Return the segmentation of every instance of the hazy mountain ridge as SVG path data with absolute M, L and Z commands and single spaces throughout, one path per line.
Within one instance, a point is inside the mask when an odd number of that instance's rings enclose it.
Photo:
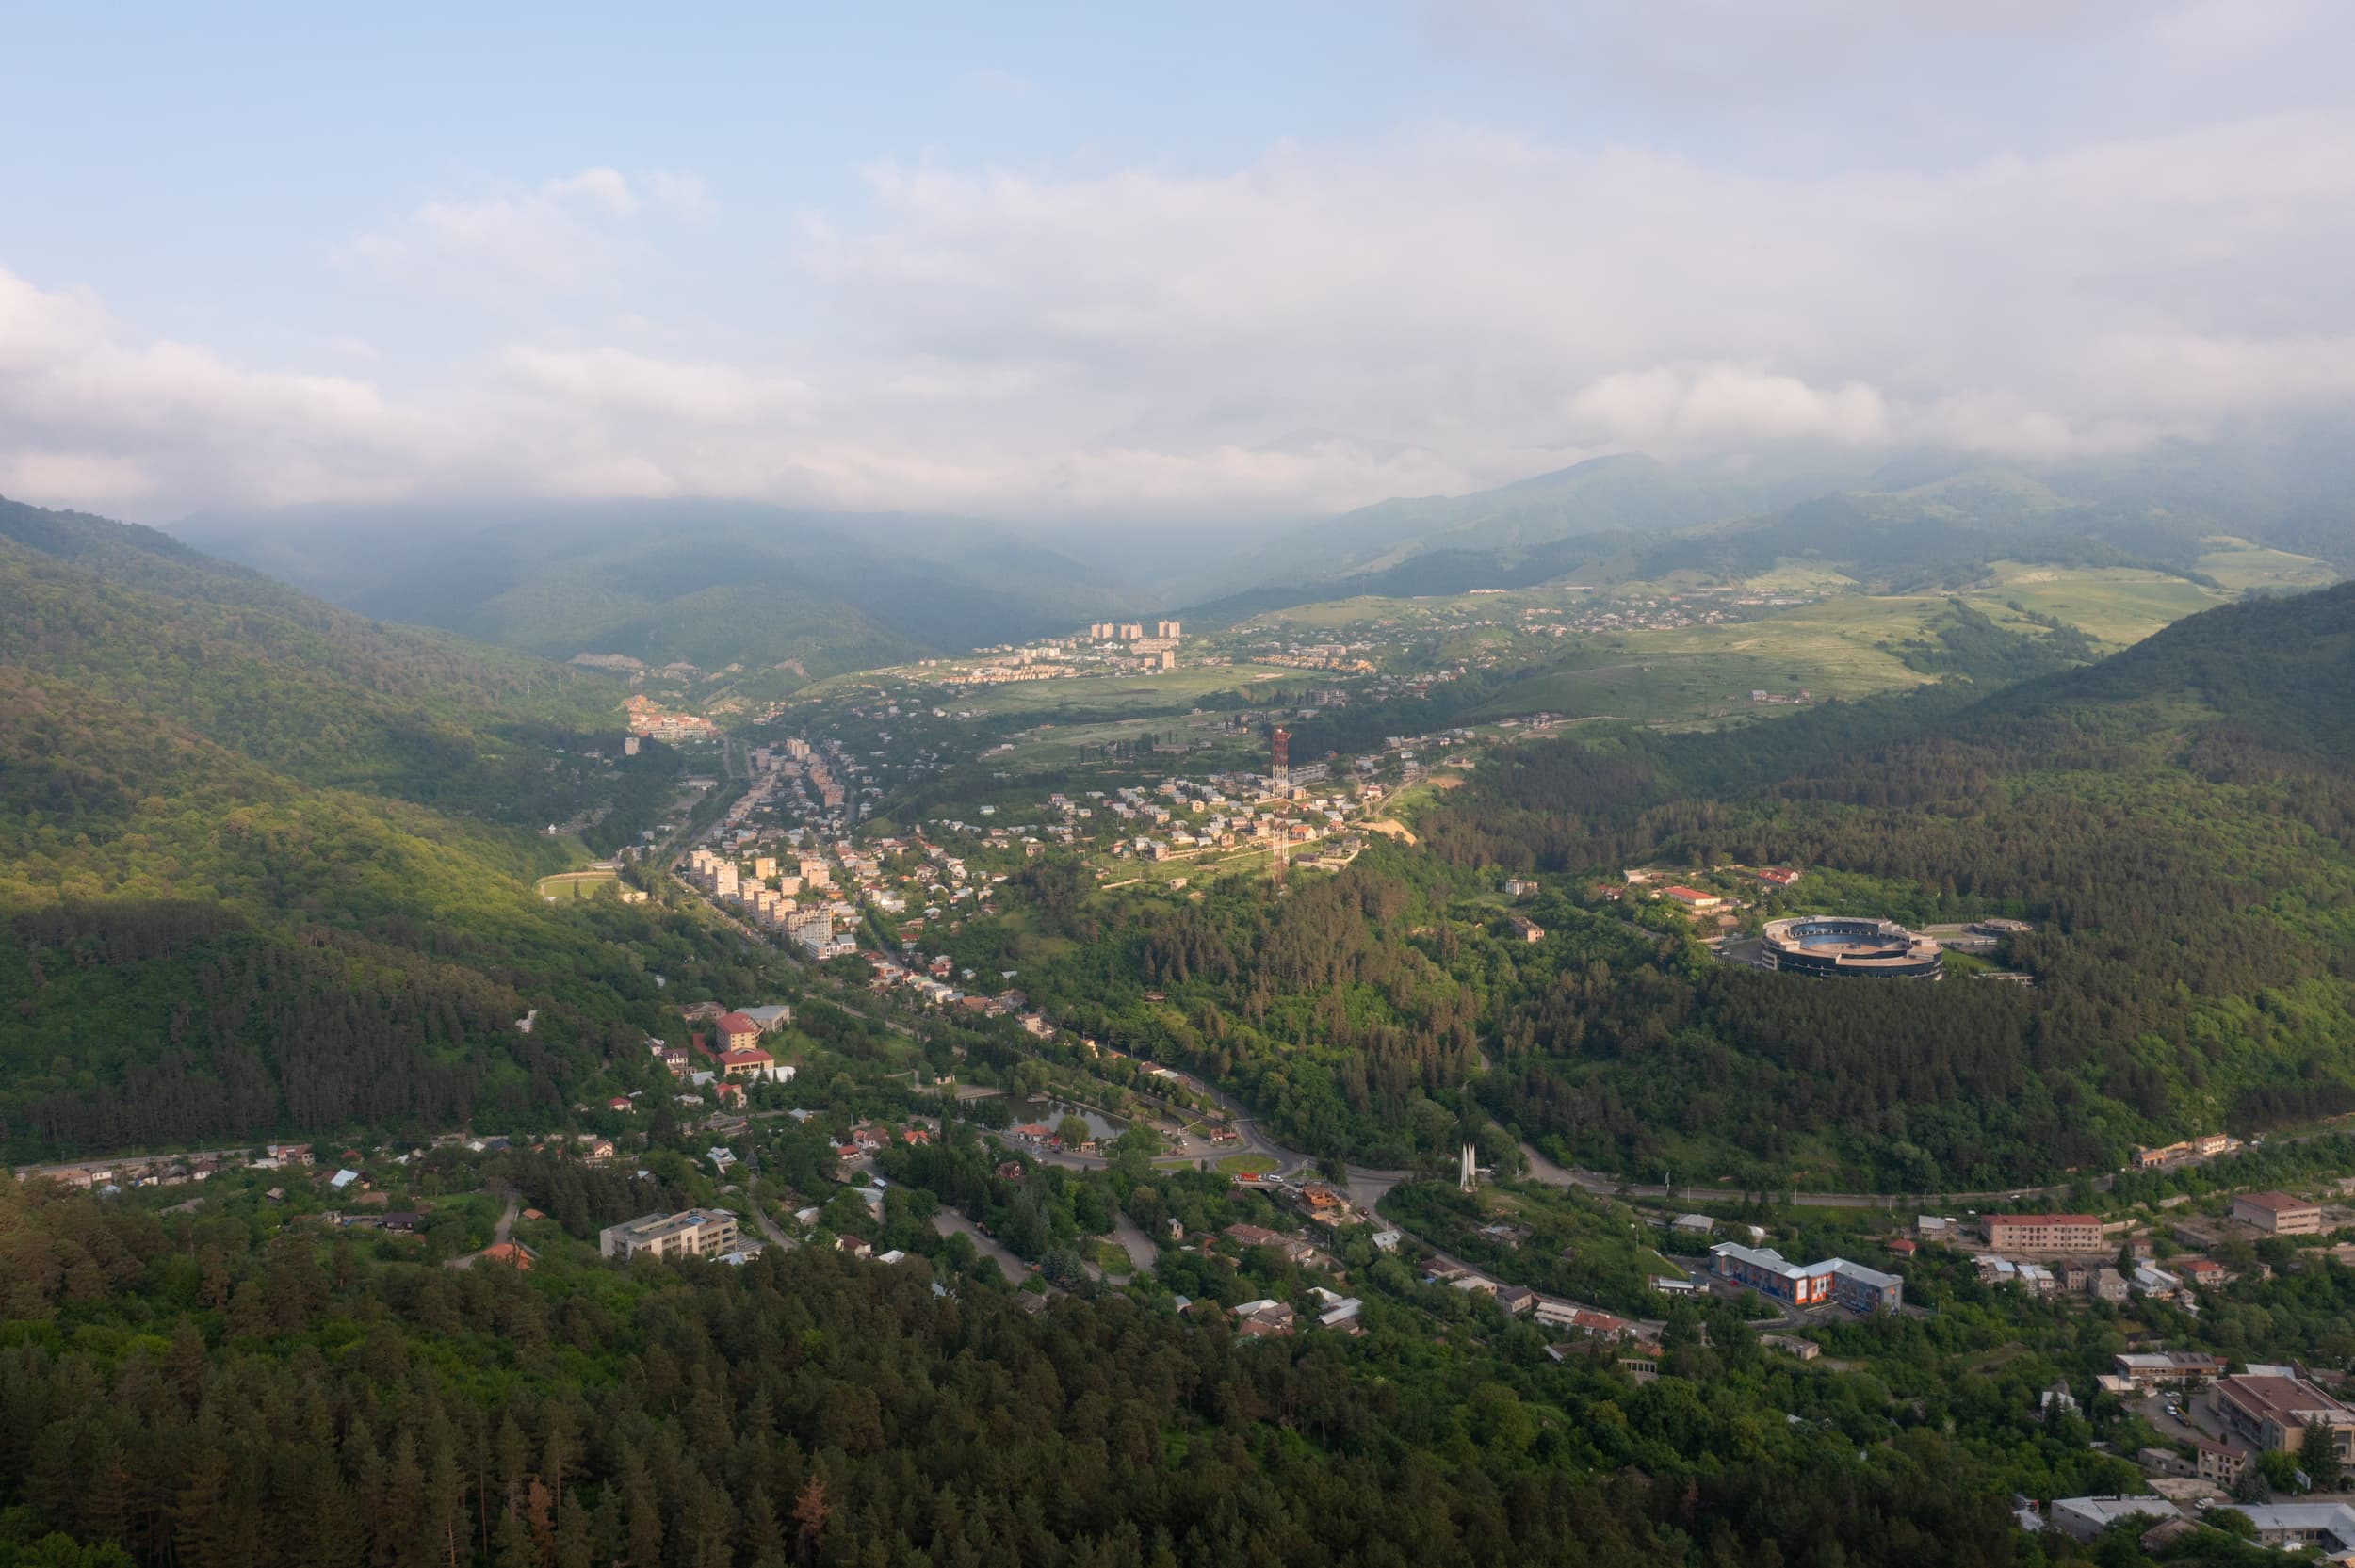
M 1447 594 L 1476 588 L 1529 588 L 1575 574 L 1584 581 L 1657 578 L 1682 572 L 1731 579 L 1763 573 L 1793 558 L 1843 569 L 1873 588 L 1900 592 L 1961 585 L 1997 558 L 2073 565 L 2149 567 L 2204 581 L 2198 564 L 2211 536 L 2233 535 L 2355 571 L 2355 477 L 2342 445 L 2324 432 L 2298 430 L 2268 442 L 2165 444 L 2127 457 L 2034 463 L 1929 450 L 1902 454 L 1861 475 L 1827 469 L 1746 483 L 1711 468 L 1686 469 L 1637 454 L 1618 454 L 1469 495 L 1388 501 L 1295 530 L 1239 562 L 1232 590 L 1191 609 L 1206 623 L 1292 604 L 1361 595 Z
M 1509 570 L 1528 552 L 1569 539 L 1606 533 L 1653 533 L 1757 514 L 1823 488 L 1822 479 L 1789 479 L 1752 484 L 1673 466 L 1642 453 L 1597 457 L 1565 468 L 1465 495 L 1390 499 L 1297 529 L 1238 559 L 1229 575 L 1240 590 L 1308 576 L 1322 580 L 1376 576 L 1419 556 L 1450 554 L 1493 558 L 1491 569 Z
M 560 660 L 581 652 L 623 654 L 658 666 L 678 659 L 705 670 L 798 663 L 811 677 L 1068 629 L 1074 623 L 1136 608 L 1135 594 L 1073 557 L 1014 531 L 948 519 L 815 514 L 745 503 L 663 501 L 457 512 L 391 508 L 330 508 L 285 513 L 189 518 L 178 536 L 271 572 L 365 613 L 443 627 Z

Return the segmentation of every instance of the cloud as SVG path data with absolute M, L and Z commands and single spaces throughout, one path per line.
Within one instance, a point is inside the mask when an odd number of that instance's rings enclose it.
M 78 507 L 100 507 L 137 502 L 154 493 L 156 480 L 134 459 L 108 453 L 29 448 L 0 455 L 0 495 L 41 499 L 63 499 Z
M 46 291 L 0 269 L 0 493 L 58 505 L 112 504 L 145 498 L 169 514 L 205 501 L 236 498 L 271 502 L 395 494 L 436 467 L 441 454 L 425 419 L 386 404 L 371 383 L 342 377 L 250 370 L 228 363 L 205 348 L 164 339 L 139 341 L 95 299 L 80 291 Z
M 1561 144 L 1477 125 L 1426 121 L 1366 142 L 1278 142 L 1226 169 L 1011 170 L 878 162 L 865 170 L 864 201 L 775 219 L 797 237 L 747 284 L 743 241 L 692 177 L 589 170 L 544 184 L 427 203 L 351 247 L 352 257 L 428 292 L 532 301 L 427 350 L 370 322 L 386 380 L 246 366 L 213 349 L 142 333 L 87 294 L 0 275 L 0 477 L 57 500 L 129 496 L 156 513 L 226 502 L 428 492 L 734 495 L 852 506 L 1104 512 L 1318 509 L 1506 480 L 1588 452 L 1639 446 L 1670 457 L 1799 442 L 1864 449 L 1934 444 L 2035 458 L 2114 451 L 2355 397 L 2355 110 L 2278 112 L 1915 163 L 1764 170 L 1660 146 Z
M 1470 126 L 1430 125 L 1372 149 L 1281 147 L 1226 175 L 1186 176 L 1147 170 L 1064 179 L 878 166 L 869 220 L 812 231 L 806 263 L 833 298 L 860 318 L 888 321 L 904 348 L 953 364 L 1026 364 L 1038 393 L 1112 445 L 1213 451 L 1291 425 L 1316 425 L 1449 454 L 1465 475 L 1500 477 L 1551 447 L 1617 441 L 1681 450 L 1802 437 L 1859 445 L 1945 440 L 2037 452 L 2199 430 L 2221 416 L 2342 395 L 2355 300 L 2342 281 L 2355 186 L 2355 116 L 2298 113 L 2075 147 L 2038 158 L 1998 154 L 1926 170 L 1859 170 L 1802 179 L 1726 169 L 1651 150 L 1557 148 Z
M 984 66 L 970 69 L 964 73 L 962 84 L 974 98 L 999 104 L 1020 101 L 1031 97 L 1034 90 L 1034 85 L 1027 78 L 1000 68 Z
M 1830 442 L 1849 446 L 1887 444 L 1892 434 L 1886 402 L 1876 388 L 1853 380 L 1829 389 L 1817 389 L 1791 376 L 1772 374 L 1754 366 L 1718 364 L 1685 369 L 1663 368 L 1607 376 L 1583 388 L 1569 401 L 1571 421 L 1632 445 L 1772 442 Z
M 764 376 L 723 364 L 670 362 L 615 348 L 560 351 L 512 346 L 501 352 L 498 362 L 512 384 L 532 395 L 572 409 L 616 414 L 658 417 L 693 426 L 766 426 L 806 419 L 816 398 L 810 386 L 788 377 Z
M 562 294 L 610 290 L 627 267 L 652 253 L 640 222 L 649 208 L 674 218 L 703 219 L 717 210 L 706 184 L 693 174 L 655 171 L 634 182 L 611 167 L 593 167 L 527 188 L 500 188 L 475 197 L 427 202 L 380 228 L 352 237 L 338 248 L 338 257 L 382 282 L 429 296 L 494 306 L 552 291 Z
M 698 220 L 706 219 L 716 215 L 718 208 L 706 182 L 696 174 L 657 171 L 646 174 L 641 182 L 653 204 L 682 218 Z
M 542 188 L 543 194 L 559 202 L 579 202 L 604 210 L 613 216 L 625 218 L 635 213 L 639 202 L 625 177 L 610 168 L 598 167 L 586 170 L 577 174 L 549 181 Z

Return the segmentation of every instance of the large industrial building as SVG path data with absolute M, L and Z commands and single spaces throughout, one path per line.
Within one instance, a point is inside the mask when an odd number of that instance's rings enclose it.
M 1892 1311 L 1903 1304 L 1903 1279 L 1838 1257 L 1805 1266 L 1791 1263 L 1775 1251 L 1729 1242 L 1712 1248 L 1713 1270 L 1716 1276 L 1748 1287 L 1772 1299 L 1803 1308 L 1832 1301 L 1858 1312 Z
M 1763 929 L 1760 962 L 1768 969 L 1820 978 L 1939 978 L 1942 972 L 1942 952 L 1937 941 L 1886 920 L 1827 916 L 1799 916 L 1769 922 Z

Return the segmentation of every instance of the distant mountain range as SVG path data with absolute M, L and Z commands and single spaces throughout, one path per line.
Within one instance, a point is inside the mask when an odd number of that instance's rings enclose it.
M 2260 442 L 2163 445 L 2130 457 L 2030 464 L 1941 452 L 1908 453 L 1871 469 L 1791 456 L 1765 471 L 1616 454 L 1466 496 L 1397 499 L 1293 527 L 1104 523 L 1021 525 L 950 517 L 820 513 L 744 502 L 686 501 L 336 507 L 191 517 L 171 531 L 186 543 L 268 573 L 366 616 L 428 625 L 559 660 L 588 652 L 768 677 L 781 686 L 916 656 L 1029 639 L 1106 617 L 1172 613 L 1207 627 L 1283 605 L 1357 595 L 1448 594 L 1480 587 L 1752 575 L 1795 559 L 1838 571 L 1877 590 L 1953 587 L 1998 558 L 2091 565 L 2144 565 L 2195 575 L 2206 537 L 2226 533 L 2355 570 L 2355 445 L 2313 429 Z
M 1600 457 L 1500 487 L 1461 496 L 1391 499 L 1303 526 L 1237 558 L 1226 575 L 1241 590 L 1353 578 L 1383 580 L 1424 557 L 1488 560 L 1502 568 L 1564 541 L 1602 534 L 1654 535 L 1703 524 L 1752 516 L 1825 491 L 1830 482 L 1822 476 L 1749 483 L 1695 469 L 1679 469 L 1640 453 Z
M 369 616 L 435 626 L 560 660 L 583 653 L 625 655 L 657 667 L 680 660 L 705 670 L 792 671 L 810 677 L 1028 638 L 1135 608 L 1132 593 L 1074 557 L 993 525 L 934 518 L 826 516 L 738 502 L 617 502 L 511 509 L 333 508 L 191 518 L 172 531 L 190 544 L 261 569 Z
M 1528 588 L 1568 577 L 1590 583 L 1659 579 L 1681 572 L 1725 579 L 1756 574 L 1795 559 L 1839 571 L 1872 588 L 1901 591 L 1958 585 L 1999 558 L 2082 565 L 2141 565 L 2195 575 L 2209 537 L 2230 534 L 2355 572 L 2355 444 L 2319 429 L 2265 442 L 2162 445 L 2129 457 L 2030 464 L 1943 452 L 1909 453 L 1861 475 L 1825 470 L 1748 482 L 1718 466 L 1678 467 L 1637 454 L 1609 456 L 1468 496 L 1388 501 L 1296 529 L 1237 559 L 1225 595 L 1190 608 L 1192 619 L 1207 625 L 1291 604 L 1364 595 L 1451 594 L 1475 588 Z

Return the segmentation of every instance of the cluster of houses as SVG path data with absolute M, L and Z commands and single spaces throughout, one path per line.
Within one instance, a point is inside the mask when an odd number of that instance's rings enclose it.
M 650 1037 L 644 1042 L 650 1055 L 686 1087 L 676 1097 L 682 1104 L 700 1105 L 706 1093 L 723 1105 L 741 1105 L 749 1082 L 791 1082 L 797 1070 L 761 1044 L 763 1037 L 790 1024 L 790 1008 L 780 1004 L 729 1010 L 713 1002 L 682 1007 L 681 1013 L 690 1024 L 706 1024 L 707 1028 L 694 1031 L 685 1045 Z M 630 1106 L 625 1098 L 616 1097 L 610 1108 L 626 1111 Z
M 2086 1542 L 2128 1518 L 2143 1525 L 2142 1544 L 2152 1551 L 2191 1527 L 2199 1511 L 2235 1510 L 2249 1518 L 2262 1545 L 2287 1550 L 2316 1546 L 2334 1561 L 2355 1553 L 2355 1510 L 2337 1500 L 2241 1504 L 2223 1501 L 2223 1493 L 2262 1452 L 2302 1455 L 2311 1442 L 2328 1441 L 2341 1463 L 2355 1463 L 2355 1411 L 2321 1384 L 2325 1376 L 2297 1366 L 2252 1364 L 2233 1374 L 2219 1358 L 2203 1352 L 2176 1350 L 2118 1354 L 2114 1371 L 2099 1378 L 2101 1388 L 2123 1397 L 2140 1397 L 2164 1389 L 2181 1394 L 2183 1419 L 2198 1434 L 2171 1447 L 2145 1447 L 2136 1456 L 2152 1494 L 2060 1498 L 2041 1511 L 2022 1498 L 2015 1501 L 2016 1519 L 2027 1530 L 2054 1529 Z M 2074 1400 L 2049 1393 L 2047 1398 L 2073 1409 Z
M 994 992 L 969 991 L 958 982 L 970 983 L 976 977 L 972 970 L 960 971 L 948 955 L 904 962 L 883 952 L 870 950 L 863 955 L 870 973 L 870 985 L 878 991 L 895 989 L 906 990 L 926 1007 L 970 1015 L 996 1018 L 1019 1013 L 1024 1027 L 1039 1038 L 1051 1038 L 1054 1030 L 1042 1014 L 1026 1010 L 1029 1002 L 1021 991 L 1006 988 Z
M 913 1147 L 928 1145 L 933 1141 L 932 1128 L 921 1118 L 916 1118 L 895 1132 L 865 1119 L 853 1126 L 845 1142 L 836 1146 L 837 1179 L 855 1187 L 858 1173 L 873 1156 L 895 1141 Z
M 669 743 L 708 741 L 718 737 L 717 726 L 708 719 L 698 715 L 668 712 L 649 697 L 640 694 L 628 698 L 624 705 L 627 715 L 625 725 L 631 736 L 655 738 Z
M 1981 1278 L 2038 1294 L 2082 1295 L 2117 1303 L 2140 1295 L 2171 1301 L 2196 1315 L 2203 1292 L 2231 1283 L 2237 1275 L 2213 1255 L 2181 1255 L 2157 1263 L 2150 1237 L 2129 1234 L 2126 1221 L 2107 1225 L 2091 1214 L 1991 1214 L 1978 1221 L 1987 1249 L 1975 1260 Z M 2228 1232 L 2248 1237 L 2320 1235 L 2326 1224 L 2321 1205 L 2280 1192 L 2244 1193 L 2233 1200 L 2227 1227 L 2185 1221 L 2175 1226 L 2175 1240 L 2188 1247 L 2214 1248 Z M 1953 1219 L 1924 1215 L 1916 1222 L 1923 1239 L 1951 1239 L 1959 1234 Z
M 1527 1319 L 1539 1328 L 1562 1336 L 1549 1346 L 1548 1354 L 1558 1363 L 1579 1352 L 1577 1341 L 1588 1341 L 1616 1350 L 1623 1366 L 1642 1377 L 1657 1372 L 1660 1325 L 1644 1323 L 1519 1285 L 1504 1285 L 1459 1264 L 1435 1262 L 1424 1270 L 1424 1282 L 1491 1298 L 1508 1316 Z
M 331 1193 L 354 1196 L 365 1193 L 368 1185 L 358 1171 L 342 1166 L 331 1171 L 316 1162 L 314 1145 L 306 1142 L 266 1143 L 258 1153 L 249 1150 L 215 1150 L 174 1155 L 131 1156 L 90 1161 L 19 1166 L 14 1171 L 19 1181 L 46 1180 L 105 1195 L 130 1188 L 175 1187 L 203 1182 L 222 1172 L 236 1170 L 306 1172 Z M 435 1140 L 443 1144 L 464 1144 L 472 1153 L 495 1152 L 509 1145 L 504 1137 L 473 1138 L 451 1134 Z M 346 1149 L 342 1159 L 356 1164 L 364 1158 L 359 1149 Z M 407 1165 L 415 1156 L 405 1153 L 390 1156 L 395 1164 Z M 272 1188 L 267 1196 L 284 1197 L 284 1188 Z

